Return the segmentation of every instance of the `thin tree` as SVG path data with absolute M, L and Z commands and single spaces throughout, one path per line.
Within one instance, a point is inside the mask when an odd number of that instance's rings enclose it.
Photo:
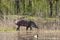
M 50 17 L 52 17 L 53 13 L 53 8 L 52 10 L 53 7 L 52 0 L 49 1 L 50 9 Z
M 19 0 L 15 0 L 15 10 L 16 14 L 18 14 L 20 10 L 19 7 Z
M 1 8 L 1 0 L 0 1 L 0 15 L 2 13 Z
M 52 0 L 47 0 L 48 4 L 49 4 L 50 12 L 49 17 L 52 17 L 53 13 L 53 5 Z
M 2 17 L 3 13 L 1 9 L 1 0 L 0 1 L 0 17 Z
M 25 0 L 21 0 L 23 7 L 23 16 L 25 13 Z
M 55 11 L 56 9 L 56 16 L 57 14 L 58 9 L 57 11 L 58 1 L 60 0 L 55 0 L 56 2 Z
M 29 0 L 29 2 L 28 9 L 30 13 L 32 13 L 32 0 Z M 29 14 L 31 15 L 33 14 Z

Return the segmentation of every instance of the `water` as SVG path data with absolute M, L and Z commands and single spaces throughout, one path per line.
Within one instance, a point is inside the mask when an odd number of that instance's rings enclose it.
M 0 32 L 0 40 L 60 40 L 60 32 L 51 32 L 47 33 L 43 32 L 35 33 L 37 32 L 25 32 L 27 31 L 23 32 L 18 31 L 16 32 Z M 35 38 L 34 35 L 35 35 L 38 34 L 38 38 Z

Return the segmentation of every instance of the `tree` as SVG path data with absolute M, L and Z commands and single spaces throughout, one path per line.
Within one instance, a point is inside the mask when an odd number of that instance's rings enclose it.
M 55 11 L 56 9 L 56 16 L 57 14 L 57 10 L 58 12 L 57 8 L 58 2 L 60 0 L 55 0 L 56 2 Z
M 53 5 L 52 0 L 47 0 L 49 4 L 50 8 L 49 6 L 50 10 L 50 17 L 52 17 L 53 13 Z
M 25 13 L 25 0 L 21 0 L 21 2 L 23 6 L 23 16 Z
M 32 0 L 29 0 L 28 11 L 30 16 L 31 14 L 32 16 Z
M 28 6 L 31 13 L 32 11 L 32 0 L 29 0 L 29 5 Z
M 19 0 L 15 0 L 15 5 L 16 9 L 15 10 L 17 11 L 14 11 L 18 14 L 20 10 L 19 7 Z
M 2 15 L 3 14 L 1 8 L 1 0 L 0 1 L 0 15 Z

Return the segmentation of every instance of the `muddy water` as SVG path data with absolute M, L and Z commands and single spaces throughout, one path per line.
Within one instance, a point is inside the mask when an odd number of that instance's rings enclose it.
M 40 33 L 28 32 L 21 32 L 23 33 L 19 32 L 0 32 L 0 40 L 60 40 L 60 33 L 59 32 L 53 33 L 44 33 L 38 32 Z M 33 37 L 37 34 L 38 34 L 38 38 Z

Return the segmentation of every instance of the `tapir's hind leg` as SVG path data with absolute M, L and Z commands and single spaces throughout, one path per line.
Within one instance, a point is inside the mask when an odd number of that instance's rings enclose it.
M 30 30 L 32 30 L 32 27 L 30 27 Z
M 26 28 L 27 31 L 29 27 L 31 31 L 32 29 L 32 27 L 28 26 Z

